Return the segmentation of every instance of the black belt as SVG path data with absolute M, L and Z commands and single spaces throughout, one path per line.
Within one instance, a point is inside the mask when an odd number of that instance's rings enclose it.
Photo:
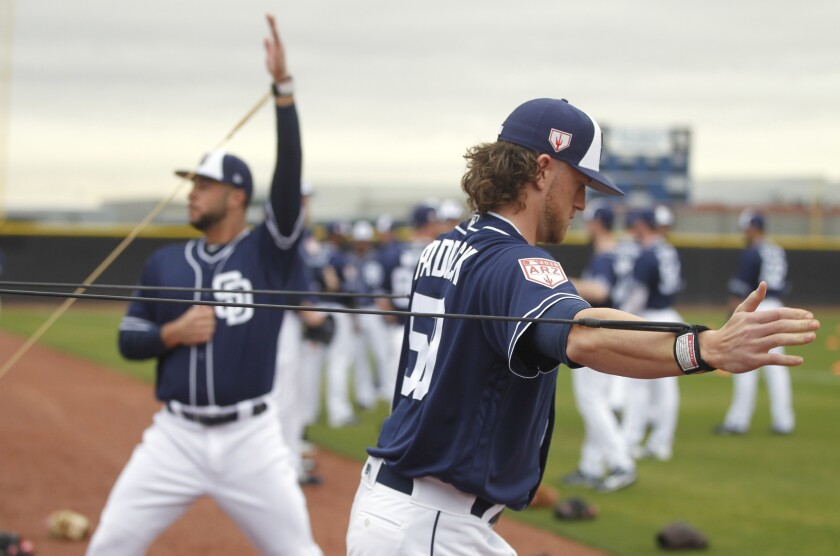
M 165 406 L 169 412 L 181 416 L 186 419 L 206 426 L 216 426 L 237 421 L 239 418 L 239 412 L 237 411 L 215 415 L 208 415 L 182 410 L 178 411 L 174 410 L 168 401 Z M 268 405 L 264 402 L 259 402 L 253 406 L 251 415 L 256 416 L 266 411 Z
M 398 474 L 383 463 L 380 467 L 377 475 L 375 481 L 397 491 L 410 496 L 413 491 L 413 479 L 402 476 Z M 480 497 L 477 497 L 470 510 L 470 514 L 479 518 L 483 518 L 485 512 L 490 508 L 496 504 Z M 492 516 L 489 521 L 491 525 L 496 523 L 503 512 L 499 511 L 496 515 Z

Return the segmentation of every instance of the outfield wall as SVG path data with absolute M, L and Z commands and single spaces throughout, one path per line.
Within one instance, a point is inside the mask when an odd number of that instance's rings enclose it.
M 120 243 L 125 235 L 112 231 L 68 234 L 66 230 L 60 233 L 45 231 L 35 234 L 12 234 L 0 232 L 0 248 L 5 254 L 4 268 L 0 280 L 12 281 L 81 283 Z M 674 237 L 682 262 L 685 287 L 677 302 L 688 304 L 722 304 L 726 302 L 726 284 L 735 267 L 741 244 L 737 238 L 718 237 L 692 238 Z M 797 305 L 837 304 L 840 300 L 840 248 L 818 241 L 811 244 L 800 242 L 787 245 L 792 290 L 786 302 Z M 148 232 L 135 240 L 96 281 L 102 284 L 136 284 L 145 260 L 157 248 L 173 241 L 181 241 L 195 234 L 186 230 L 167 229 Z M 581 236 L 571 236 L 564 245 L 547 247 L 561 262 L 569 276 L 578 275 L 591 252 Z M 6 295 L 4 301 L 13 301 L 20 298 Z

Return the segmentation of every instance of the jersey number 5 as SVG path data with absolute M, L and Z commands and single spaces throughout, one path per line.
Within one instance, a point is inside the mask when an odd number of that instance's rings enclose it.
M 416 357 L 413 368 L 405 376 L 402 385 L 401 394 L 421 401 L 429 389 L 435 366 L 440 343 L 444 317 L 418 317 L 412 316 L 410 320 L 409 343 L 410 350 L 416 353 Z M 444 300 L 423 295 L 415 292 L 412 297 L 411 312 L 443 314 L 445 310 Z

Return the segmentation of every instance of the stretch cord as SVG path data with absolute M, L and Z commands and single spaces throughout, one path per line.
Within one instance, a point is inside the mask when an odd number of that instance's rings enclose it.
M 185 183 L 190 182 L 195 175 L 194 171 L 180 179 L 173 191 L 157 204 L 129 233 L 120 243 L 83 282 L 83 285 L 74 290 L 74 294 L 82 294 L 113 262 L 166 206 L 173 200 Z M 0 380 L 73 304 L 78 297 L 65 295 L 66 299 L 50 316 L 15 352 L 0 368 Z M 234 126 L 226 136 L 214 149 L 219 148 L 229 141 L 234 135 L 271 97 L 271 93 L 267 92 L 259 100 Z
M 266 309 L 333 313 L 366 314 L 389 316 L 401 316 L 471 320 L 485 320 L 527 322 L 534 322 L 577 325 L 592 328 L 604 328 L 642 331 L 679 333 L 691 330 L 692 325 L 678 322 L 663 322 L 639 320 L 607 320 L 591 318 L 575 319 L 566 319 L 447 313 L 432 313 L 391 310 L 359 309 L 279 304 L 270 304 L 179 299 L 153 298 L 130 296 L 95 294 L 88 294 L 77 292 L 69 293 L 27 290 L 14 290 L 0 289 L 0 294 L 9 294 L 40 297 L 82 299 L 112 301 L 133 301 L 152 303 L 198 305 L 204 305 L 218 307 L 241 307 L 257 309 Z
M 0 281 L 0 288 L 9 287 L 62 288 L 71 288 L 102 289 L 159 292 L 171 292 L 230 293 L 231 290 L 208 288 L 195 288 L 183 287 L 98 284 L 57 283 L 47 282 Z M 253 294 L 280 295 L 299 297 L 323 297 L 401 299 L 408 299 L 410 295 L 374 293 L 363 293 L 299 291 L 283 290 L 264 290 L 254 289 L 247 292 Z

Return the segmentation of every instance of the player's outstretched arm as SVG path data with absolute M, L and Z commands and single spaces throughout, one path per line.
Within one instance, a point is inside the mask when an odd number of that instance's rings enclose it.
M 795 366 L 802 363 L 802 358 L 797 356 L 768 353 L 774 347 L 808 344 L 815 339 L 819 323 L 810 312 L 802 309 L 784 308 L 768 311 L 754 312 L 766 294 L 766 284 L 762 283 L 736 310 L 730 319 L 720 330 L 703 332 L 699 335 L 700 355 L 709 365 L 735 373 L 745 372 L 769 364 Z M 675 334 L 572 326 L 567 341 L 566 354 L 573 361 L 603 372 L 638 378 L 657 378 L 667 376 L 679 376 L 683 374 L 674 356 Z M 581 311 L 575 317 L 621 320 L 643 320 L 628 313 L 612 309 L 594 308 Z

